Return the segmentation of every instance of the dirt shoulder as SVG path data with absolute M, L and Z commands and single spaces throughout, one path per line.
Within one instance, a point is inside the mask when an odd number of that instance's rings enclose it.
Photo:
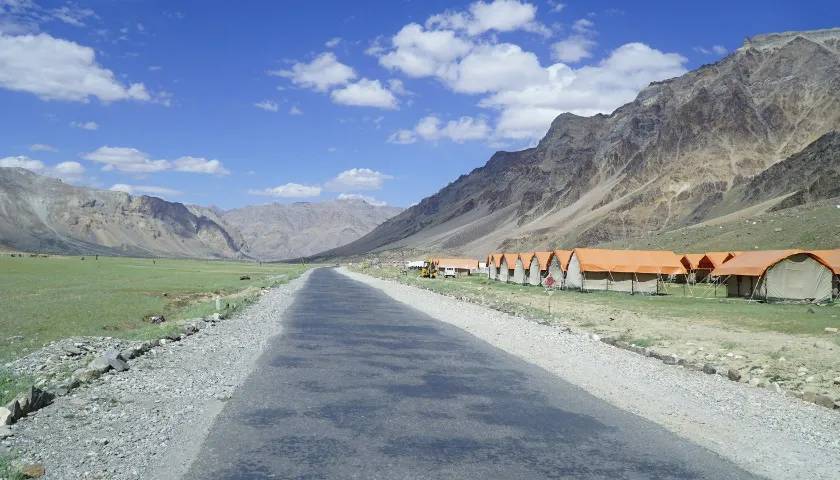
M 548 323 L 539 323 L 453 298 L 390 281 L 340 269 L 346 275 L 382 290 L 393 298 L 416 308 L 437 319 L 459 327 L 499 348 L 533 363 L 615 405 L 662 425 L 677 434 L 734 461 L 749 471 L 775 479 L 803 478 L 833 479 L 840 470 L 840 443 L 836 432 L 840 430 L 840 416 L 830 410 L 769 389 L 749 388 L 716 375 L 707 375 L 678 366 L 668 366 L 659 361 L 607 345 L 576 329 Z

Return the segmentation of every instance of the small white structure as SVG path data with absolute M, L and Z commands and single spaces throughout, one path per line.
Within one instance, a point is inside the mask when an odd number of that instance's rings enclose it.
M 409 261 L 405 263 L 406 268 L 410 270 L 421 269 L 424 267 L 426 262 L 422 260 L 418 260 L 420 261 Z

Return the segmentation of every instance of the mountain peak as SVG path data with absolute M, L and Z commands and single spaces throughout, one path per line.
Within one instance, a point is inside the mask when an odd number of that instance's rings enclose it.
M 782 47 L 791 41 L 797 38 L 803 38 L 811 41 L 828 45 L 835 49 L 840 41 L 840 28 L 831 28 L 827 29 L 822 29 L 806 31 L 790 31 L 775 33 L 762 34 L 747 38 L 739 49 L 739 51 L 749 49 L 769 50 Z

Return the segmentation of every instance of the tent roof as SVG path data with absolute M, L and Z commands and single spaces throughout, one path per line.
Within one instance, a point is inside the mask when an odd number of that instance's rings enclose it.
M 704 256 L 715 268 L 726 262 L 732 258 L 736 256 L 733 252 L 707 252 Z
M 836 275 L 840 275 L 840 249 L 835 249 L 833 250 L 815 250 L 809 252 L 820 260 L 824 264 L 828 266 Z
M 681 256 L 681 261 L 685 268 L 689 270 L 697 269 L 701 260 L 705 255 L 701 253 L 688 253 Z
M 465 258 L 439 258 L 434 260 L 434 263 L 440 268 L 452 267 L 459 269 L 470 269 L 470 270 L 478 268 L 478 260 Z
M 572 252 L 572 250 L 554 250 L 553 254 L 558 260 L 560 264 L 561 268 L 564 272 L 567 271 L 568 265 Z
M 500 257 L 504 260 L 508 267 L 508 269 L 513 269 L 515 266 L 516 260 L 518 256 L 518 254 L 514 253 L 503 253 Z M 499 266 L 501 266 L 501 259 L 500 262 Z
M 521 260 L 522 260 L 523 266 L 529 266 L 533 257 L 534 257 L 535 253 L 536 252 L 520 252 L 518 255 Z
M 581 272 L 615 272 L 638 273 L 670 274 L 687 273 L 681 262 L 681 257 L 671 251 L 618 250 L 580 248 L 573 251 L 580 263 Z
M 716 276 L 727 275 L 760 276 L 769 268 L 779 262 L 791 256 L 802 253 L 808 253 L 801 250 L 791 249 L 786 250 L 766 250 L 741 252 L 732 259 L 719 266 L 712 271 L 712 275 Z
M 547 270 L 553 252 L 549 251 L 544 251 L 540 252 L 534 252 L 538 260 L 540 270 L 543 271 Z

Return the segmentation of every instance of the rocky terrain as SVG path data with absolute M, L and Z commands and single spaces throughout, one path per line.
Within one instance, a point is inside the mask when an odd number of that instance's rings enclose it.
M 88 254 L 206 258 L 253 258 L 263 260 L 281 260 L 305 256 L 342 245 L 358 238 L 402 210 L 396 207 L 373 205 L 363 200 L 352 199 L 315 203 L 274 204 L 245 207 L 228 211 L 216 208 L 170 202 L 156 197 L 72 186 L 54 178 L 41 176 L 24 169 L 0 167 L 0 248 L 15 251 L 63 254 Z
M 798 203 L 826 197 L 837 189 L 832 176 L 821 180 L 825 165 L 832 165 L 836 176 L 836 135 L 830 132 L 840 129 L 840 29 L 762 35 L 747 40 L 742 47 L 717 63 L 703 66 L 680 77 L 651 84 L 632 101 L 609 114 L 584 117 L 568 114 L 559 115 L 537 147 L 517 152 L 497 152 L 486 165 L 463 176 L 355 242 L 328 253 L 332 255 L 351 255 L 375 250 L 408 247 L 481 256 L 490 250 L 592 245 L 602 242 L 636 238 L 701 222 L 724 212 L 736 212 L 762 202 L 767 210 L 779 202 Z M 783 172 L 792 165 L 798 165 L 798 175 Z M 789 158 L 781 167 L 770 168 Z M 735 188 L 741 195 L 729 194 Z
M 401 212 L 401 208 L 388 206 L 374 205 L 359 199 L 342 199 L 317 203 L 303 202 L 284 204 L 276 203 L 250 206 L 221 212 L 221 220 L 240 232 L 248 247 L 249 255 L 262 260 L 281 260 L 307 256 L 343 245 L 359 238 L 386 220 Z

